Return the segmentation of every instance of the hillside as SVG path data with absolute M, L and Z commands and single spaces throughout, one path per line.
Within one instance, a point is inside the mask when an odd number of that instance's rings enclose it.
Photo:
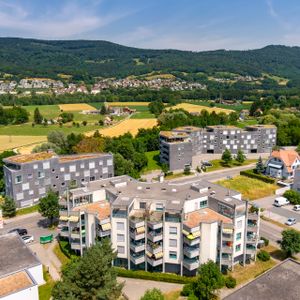
M 174 73 L 178 72 L 195 73 L 201 72 L 212 75 L 216 72 L 230 72 L 236 74 L 258 76 L 264 73 L 285 77 L 289 79 L 297 79 L 300 75 L 300 47 L 270 46 L 261 49 L 244 51 L 228 51 L 222 50 L 214 51 L 198 52 L 171 50 L 150 50 L 127 47 L 105 41 L 85 41 L 81 40 L 71 41 L 52 41 L 12 38 L 0 38 L 0 72 L 7 73 L 22 77 L 28 76 L 33 77 L 55 77 L 59 74 L 72 75 L 74 80 L 79 79 L 88 79 L 95 76 L 110 77 L 124 77 L 130 75 L 136 75 L 148 73 L 154 71 L 161 71 L 165 73 Z

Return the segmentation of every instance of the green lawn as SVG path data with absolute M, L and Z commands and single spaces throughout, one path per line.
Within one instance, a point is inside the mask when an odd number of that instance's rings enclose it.
M 132 115 L 131 118 L 132 119 L 144 119 L 155 118 L 155 115 L 150 113 L 148 110 L 148 112 L 146 111 L 144 112 L 138 112 Z
M 51 292 L 53 288 L 55 283 L 52 279 L 49 274 L 45 269 L 43 266 L 43 271 L 44 279 L 46 282 L 47 283 L 38 287 L 39 295 L 39 300 L 49 300 L 51 297 Z
M 145 154 L 148 160 L 148 162 L 147 166 L 143 171 L 144 173 L 155 170 L 160 170 L 161 168 L 159 161 L 159 150 L 156 151 L 154 151 L 146 152 Z
M 257 179 L 251 178 L 244 176 L 241 175 L 234 177 L 231 179 L 221 180 L 216 183 L 219 184 L 227 188 L 237 191 L 241 193 L 243 198 L 246 199 L 253 200 L 261 198 L 268 196 L 273 195 L 278 187 L 274 184 L 269 184 Z
M 210 163 L 212 163 L 212 167 L 207 167 L 206 172 L 210 172 L 222 169 L 229 169 L 227 168 L 242 166 L 257 162 L 257 160 L 255 159 L 250 159 L 246 160 L 243 164 L 237 163 L 239 162 L 234 161 L 228 166 L 229 165 L 224 165 L 224 163 L 219 159 L 215 160 L 211 160 Z
M 254 125 L 258 124 L 258 120 L 256 119 L 248 119 L 242 122 L 239 121 L 236 126 L 240 128 L 245 128 L 245 127 L 250 125 Z
M 34 116 L 34 111 L 37 107 L 44 118 L 45 117 L 47 120 L 55 118 L 60 114 L 60 110 L 58 105 L 34 105 L 32 106 L 23 106 L 24 110 L 25 109 L 30 113 L 30 117 L 29 118 L 30 122 L 33 122 Z
M 217 107 L 227 109 L 231 109 L 236 111 L 240 111 L 244 109 L 250 109 L 251 105 L 251 103 L 246 103 L 230 105 L 226 104 L 215 103 L 214 107 Z M 211 103 L 213 103 L 214 102 L 202 100 L 190 100 L 186 99 L 186 103 L 187 102 L 192 104 L 204 106 L 211 107 Z
M 27 214 L 35 212 L 37 212 L 39 207 L 38 205 L 34 205 L 34 206 L 23 208 L 17 210 L 16 216 L 24 215 Z

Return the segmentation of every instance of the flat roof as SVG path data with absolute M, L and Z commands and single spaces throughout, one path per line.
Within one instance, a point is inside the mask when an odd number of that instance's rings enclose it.
M 252 125 L 247 125 L 246 128 L 278 128 L 274 125 L 270 124 L 256 124 Z
M 41 264 L 38 259 L 25 244 L 17 233 L 7 233 L 9 234 L 0 235 L 0 278 L 8 274 L 14 273 L 37 265 Z
M 244 286 L 228 296 L 223 299 L 230 300 L 246 300 L 251 299 L 260 300 L 264 300 L 268 299 L 277 300 L 287 299 L 292 300 L 296 300 L 300 299 L 300 263 L 296 261 L 291 259 L 287 259 L 281 263 Z
M 110 205 L 108 201 L 104 200 L 102 201 L 100 201 L 87 204 L 79 206 L 73 208 L 73 211 L 85 211 L 91 213 L 95 213 L 97 216 L 99 220 L 103 220 L 109 218 L 110 214 Z
M 102 157 L 108 155 L 108 153 L 88 153 L 86 154 L 79 154 L 71 155 L 59 156 L 59 162 L 63 163 L 64 162 L 74 161 L 79 160 L 90 159 Z
M 160 132 L 160 136 L 162 136 L 168 138 L 182 138 L 189 137 L 189 135 L 188 134 L 184 132 L 168 131 L 162 131 Z
M 233 222 L 230 218 L 224 216 L 209 208 L 205 208 L 187 214 L 187 219 L 184 223 L 187 227 L 192 228 L 199 226 L 200 223 L 205 223 L 222 222 L 230 224 Z
M 8 295 L 33 286 L 37 284 L 34 282 L 26 271 L 21 271 L 16 273 L 0 278 L 0 297 L 3 297 Z
M 188 131 L 186 132 L 200 131 L 204 129 L 199 127 L 193 126 L 180 126 L 182 127 L 178 127 L 172 130 L 177 131 Z
M 9 157 L 3 160 L 6 162 L 17 163 L 26 163 L 35 161 L 46 160 L 58 156 L 53 152 L 38 152 L 40 153 L 35 153 L 19 155 Z

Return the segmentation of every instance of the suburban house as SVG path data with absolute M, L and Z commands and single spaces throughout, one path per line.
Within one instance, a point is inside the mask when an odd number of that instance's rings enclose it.
M 244 264 L 251 259 L 255 260 L 259 236 L 260 212 L 250 212 L 250 205 L 241 199 L 241 194 L 201 179 L 184 180 L 173 183 L 162 182 L 150 183 L 141 182 L 126 175 L 116 177 L 104 179 L 86 183 L 83 187 L 71 190 L 60 199 L 60 221 L 61 229 L 60 236 L 68 240 L 72 249 L 82 255 L 87 247 L 104 238 L 111 238 L 112 246 L 118 253 L 113 265 L 133 270 L 143 270 L 157 272 L 175 273 L 188 276 L 194 276 L 200 265 L 210 260 L 216 262 L 221 269 L 233 269 L 236 264 Z
M 278 150 L 274 150 L 266 163 L 266 175 L 268 175 L 275 178 L 288 179 L 293 178 L 295 174 L 295 169 L 300 166 L 300 158 L 298 154 L 295 150 L 290 150 L 280 149 Z
M 0 236 L 0 300 L 12 300 L 16 299 L 25 300 L 39 300 L 38 286 L 45 283 L 43 276 L 43 270 L 41 262 L 38 259 L 25 244 L 17 233 L 8 233 Z

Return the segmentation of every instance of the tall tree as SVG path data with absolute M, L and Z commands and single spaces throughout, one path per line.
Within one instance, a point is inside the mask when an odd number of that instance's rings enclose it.
M 159 289 L 155 288 L 154 288 L 150 290 L 147 290 L 144 295 L 141 299 L 142 300 L 164 300 L 164 297 L 162 293 Z
M 49 190 L 46 196 L 40 199 L 39 206 L 39 212 L 43 215 L 41 216 L 47 217 L 50 221 L 50 225 L 54 224 L 53 223 L 54 218 L 58 218 L 59 216 L 59 209 L 58 194 L 51 190 Z
M 34 111 L 34 122 L 37 124 L 42 124 L 43 118 L 40 112 L 38 107 L 36 107 Z
M 246 158 L 246 157 L 244 153 L 240 148 L 237 153 L 236 158 L 235 158 L 238 163 L 243 164 L 245 162 Z
M 94 245 L 89 248 L 80 259 L 76 260 L 71 263 L 63 270 L 62 277 L 62 281 L 57 282 L 52 291 L 53 300 L 67 300 L 71 299 L 78 300 L 84 299 L 89 300 L 95 299 L 102 300 L 114 300 L 119 298 L 123 285 L 117 283 L 117 275 L 112 266 L 112 262 L 116 257 L 116 253 L 112 250 L 110 241 L 106 239 L 99 244 Z
M 300 233 L 297 231 L 293 229 L 287 229 L 282 232 L 282 236 L 281 247 L 287 254 L 289 256 L 291 256 L 300 252 Z
M 16 205 L 13 199 L 9 197 L 5 197 L 4 202 L 2 205 L 2 210 L 4 218 L 5 217 L 14 217 L 16 214 Z
M 231 163 L 232 159 L 232 155 L 229 149 L 225 149 L 225 150 L 222 155 L 222 161 L 225 163 L 223 164 L 229 165 Z
M 255 172 L 259 174 L 260 174 L 264 173 L 265 169 L 264 163 L 263 162 L 261 156 L 260 156 L 256 164 Z

